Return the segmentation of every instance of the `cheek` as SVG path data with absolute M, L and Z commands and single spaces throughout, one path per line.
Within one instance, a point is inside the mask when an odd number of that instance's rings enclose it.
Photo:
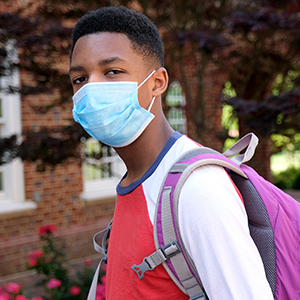
M 138 98 L 140 106 L 146 109 L 148 109 L 149 106 L 152 99 L 152 97 L 150 91 L 145 87 L 144 89 L 140 88 L 138 91 Z
M 72 87 L 73 91 L 73 95 L 83 86 L 79 85 L 81 86 L 77 85 L 73 85 Z

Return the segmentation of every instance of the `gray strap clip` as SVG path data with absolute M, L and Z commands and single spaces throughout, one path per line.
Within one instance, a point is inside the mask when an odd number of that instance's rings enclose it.
M 172 241 L 174 242 L 168 244 L 165 246 L 159 248 L 158 250 L 147 257 L 144 258 L 142 263 L 139 265 L 134 264 L 131 268 L 136 272 L 140 280 L 144 277 L 144 273 L 147 271 L 152 270 L 157 266 L 174 256 L 181 252 L 181 250 L 177 242 L 178 241 Z
M 144 277 L 144 273 L 147 271 L 155 269 L 151 267 L 150 266 L 147 262 L 147 258 L 146 256 L 143 260 L 143 262 L 139 265 L 134 264 L 131 268 L 135 271 L 138 276 L 140 280 Z

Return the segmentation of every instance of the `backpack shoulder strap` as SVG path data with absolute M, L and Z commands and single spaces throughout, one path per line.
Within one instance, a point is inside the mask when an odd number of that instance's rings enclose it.
M 160 197 L 157 203 L 156 209 L 154 229 L 154 236 L 156 249 L 176 241 L 181 249 L 181 253 L 169 259 L 163 264 L 170 276 L 177 285 L 191 297 L 198 295 L 204 294 L 201 280 L 192 259 L 187 252 L 180 233 L 178 221 L 178 209 L 179 197 L 182 187 L 186 180 L 193 171 L 201 166 L 212 165 L 216 165 L 231 169 L 243 177 L 248 177 L 241 171 L 237 165 L 216 151 L 208 148 L 198 148 L 185 154 L 172 166 L 167 175 L 161 188 Z

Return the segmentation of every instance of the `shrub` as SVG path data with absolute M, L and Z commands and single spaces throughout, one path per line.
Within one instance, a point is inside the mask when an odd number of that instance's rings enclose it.
M 300 189 L 300 169 L 292 168 L 290 168 L 285 171 L 281 172 L 277 174 L 274 174 L 274 178 L 273 181 L 275 185 L 284 190 L 285 189 Z
M 71 278 L 68 271 L 65 251 L 59 240 L 54 235 L 57 229 L 52 225 L 47 225 L 40 227 L 39 232 L 40 237 L 44 244 L 41 250 L 34 251 L 28 254 L 28 268 L 36 271 L 40 276 L 40 281 L 38 285 L 44 286 L 45 296 L 40 297 L 40 296 L 29 299 L 23 294 L 23 290 L 21 285 L 12 282 L 1 287 L 0 288 L 0 300 L 41 300 L 45 299 L 50 300 L 85 300 L 87 297 L 94 273 L 91 260 L 86 260 L 82 271 L 77 272 L 75 278 Z M 97 288 L 96 300 L 105 300 L 105 268 L 102 268 L 100 272 L 99 281 Z

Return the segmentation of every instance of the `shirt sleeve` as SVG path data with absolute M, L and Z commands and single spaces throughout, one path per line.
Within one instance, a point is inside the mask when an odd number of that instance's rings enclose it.
M 269 300 L 274 299 L 265 275 L 263 264 L 258 251 L 250 235 L 247 222 L 247 217 L 244 206 L 229 177 L 223 168 L 216 166 L 206 166 L 198 169 L 190 175 L 183 186 L 179 200 L 179 226 L 183 241 L 187 250 L 194 262 L 206 292 L 210 300 Z

